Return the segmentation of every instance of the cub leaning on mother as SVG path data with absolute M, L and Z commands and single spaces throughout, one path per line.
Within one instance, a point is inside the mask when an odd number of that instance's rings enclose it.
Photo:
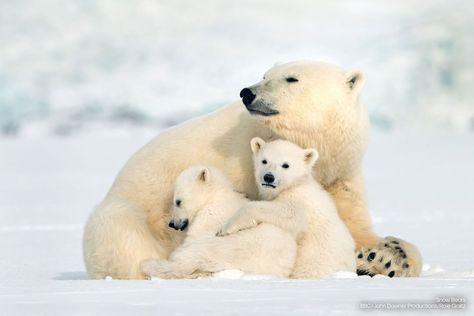
M 267 141 L 283 138 L 295 143 L 304 148 L 316 148 L 321 156 L 314 168 L 314 177 L 334 198 L 339 214 L 351 233 L 359 250 L 356 254 L 359 272 L 364 275 L 380 273 L 392 276 L 416 276 L 420 274 L 422 261 L 418 249 L 409 243 L 393 237 L 381 238 L 374 233 L 368 212 L 366 194 L 362 174 L 362 159 L 367 146 L 368 122 L 366 110 L 359 101 L 359 96 L 365 81 L 364 75 L 358 71 L 345 71 L 336 66 L 318 62 L 301 61 L 277 65 L 268 70 L 260 82 L 241 91 L 242 100 L 209 114 L 183 123 L 161 133 L 132 157 L 120 172 L 106 197 L 90 216 L 84 231 L 84 257 L 88 274 L 92 278 L 141 279 L 145 277 L 140 269 L 140 261 L 149 258 L 165 259 L 182 242 L 182 235 L 168 228 L 174 181 L 180 172 L 191 165 L 212 165 L 223 171 L 237 189 L 253 199 L 258 197 L 252 167 L 252 154 L 248 145 L 251 139 L 257 136 Z M 378 260 L 382 257 L 390 259 L 390 263 Z

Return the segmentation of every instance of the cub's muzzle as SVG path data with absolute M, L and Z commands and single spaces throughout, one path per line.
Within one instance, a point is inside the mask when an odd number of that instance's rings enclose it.
M 173 228 L 176 230 L 180 230 L 182 231 L 186 229 L 189 223 L 189 220 L 187 219 L 182 220 L 180 219 L 175 219 L 170 221 L 168 226 L 171 228 Z

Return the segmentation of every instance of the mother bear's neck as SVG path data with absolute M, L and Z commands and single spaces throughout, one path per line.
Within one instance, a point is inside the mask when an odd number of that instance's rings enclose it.
M 304 148 L 316 148 L 319 153 L 319 158 L 314 168 L 314 177 L 326 188 L 338 180 L 343 179 L 358 171 L 367 143 L 367 123 L 365 117 L 346 117 L 335 114 L 331 120 L 328 120 L 320 126 L 316 126 L 301 128 L 287 128 L 280 126 L 276 127 L 269 124 L 264 124 L 270 127 L 275 135 L 274 138 L 282 138 L 295 143 Z

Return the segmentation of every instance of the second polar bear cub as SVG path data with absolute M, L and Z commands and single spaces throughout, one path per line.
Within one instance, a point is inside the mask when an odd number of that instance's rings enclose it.
M 150 276 L 168 279 L 173 278 L 194 278 L 223 270 L 236 269 L 249 273 L 273 275 L 279 277 L 289 277 L 293 269 L 297 250 L 296 242 L 293 236 L 279 228 L 270 224 L 265 224 L 224 237 L 216 237 L 217 233 L 233 214 L 249 201 L 243 194 L 235 191 L 231 183 L 223 173 L 216 168 L 200 166 L 186 168 L 177 178 L 175 184 L 174 199 L 169 226 L 174 229 L 184 231 L 186 235 L 184 242 L 173 252 L 167 260 L 161 260 L 149 259 L 142 262 L 141 267 L 144 274 Z
M 221 230 L 220 235 L 233 235 L 233 233 L 252 228 L 262 223 L 271 224 L 292 234 L 298 242 L 298 251 L 294 269 L 291 278 L 316 278 L 328 276 L 339 271 L 346 271 L 355 272 L 356 266 L 354 255 L 355 243 L 347 227 L 339 217 L 335 204 L 331 197 L 312 176 L 313 166 L 318 158 L 318 152 L 314 149 L 303 149 L 289 141 L 279 140 L 267 143 L 258 137 L 251 140 L 252 150 L 254 154 L 255 174 L 260 196 L 264 201 L 255 201 L 247 203 Z

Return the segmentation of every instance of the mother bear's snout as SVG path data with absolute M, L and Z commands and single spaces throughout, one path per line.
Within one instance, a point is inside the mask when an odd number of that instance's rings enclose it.
M 243 88 L 240 93 L 240 97 L 242 98 L 242 101 L 246 107 L 247 106 L 250 105 L 256 97 L 256 95 L 248 88 Z

